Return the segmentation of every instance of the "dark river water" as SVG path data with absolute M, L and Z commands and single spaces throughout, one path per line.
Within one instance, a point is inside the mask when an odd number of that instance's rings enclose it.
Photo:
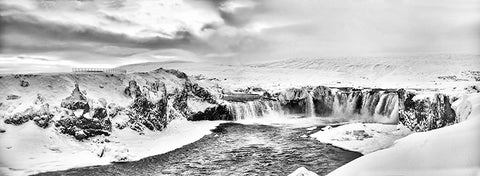
M 207 135 L 195 142 L 164 154 L 148 157 L 135 162 L 117 163 L 101 166 L 93 166 L 38 174 L 42 175 L 155 175 L 287 175 L 300 167 L 304 167 L 320 175 L 324 175 L 356 158 L 361 157 L 360 153 L 348 151 L 323 143 L 311 138 L 300 137 L 305 134 L 310 134 L 319 130 L 308 131 L 304 128 L 292 128 L 264 125 L 247 125 L 235 123 L 224 123 L 214 129 L 212 134 Z

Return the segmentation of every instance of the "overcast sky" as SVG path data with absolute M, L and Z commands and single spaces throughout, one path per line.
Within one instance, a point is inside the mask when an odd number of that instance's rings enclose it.
M 124 64 L 152 61 L 162 61 L 176 59 L 198 61 L 216 61 L 246 63 L 253 61 L 299 57 L 309 57 L 357 55 L 380 55 L 422 53 L 480 53 L 480 0 L 236 0 L 0 0 L 1 25 L 0 60 L 0 73 L 23 70 L 30 71 L 67 71 L 71 67 L 112 67 Z

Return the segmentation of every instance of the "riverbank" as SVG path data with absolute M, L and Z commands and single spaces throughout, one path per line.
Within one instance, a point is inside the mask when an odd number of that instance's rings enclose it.
M 165 153 L 196 141 L 208 134 L 223 121 L 206 121 L 194 122 L 183 119 L 177 119 L 172 121 L 166 129 L 160 132 L 152 132 L 148 131 L 143 135 L 139 135 L 130 129 L 115 129 L 112 134 L 108 139 L 101 136 L 96 137 L 81 143 L 68 136 L 59 134 L 52 129 L 42 129 L 31 122 L 18 126 L 9 125 L 5 127 L 7 131 L 15 131 L 15 133 L 5 133 L 0 136 L 0 153 L 2 153 L 0 170 L 1 174 L 8 175 L 28 175 L 42 172 L 96 165 L 107 165 L 121 157 L 125 157 L 127 161 L 135 161 L 150 156 Z
M 362 155 L 359 153 L 349 151 L 323 143 L 311 138 L 306 138 L 302 136 L 310 132 L 311 128 L 290 128 L 275 126 L 255 124 L 223 123 L 213 130 L 213 133 L 205 136 L 199 140 L 167 153 L 150 157 L 134 162 L 71 169 L 66 171 L 44 173 L 40 175 L 134 175 L 215 175 L 242 174 L 246 175 L 250 174 L 257 175 L 287 175 L 295 170 L 299 167 L 304 167 L 320 175 L 324 175 L 356 158 Z

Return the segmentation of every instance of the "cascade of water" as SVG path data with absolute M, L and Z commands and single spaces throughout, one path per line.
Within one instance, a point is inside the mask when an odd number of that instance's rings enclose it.
M 307 94 L 306 103 L 306 112 L 305 110 L 307 117 L 314 117 L 315 115 L 315 108 L 312 95 L 308 92 Z
M 375 109 L 375 115 L 374 113 L 375 120 L 384 123 L 394 123 L 398 121 L 399 101 L 397 94 L 393 93 L 383 93 Z
M 393 121 L 398 118 L 399 100 L 398 95 L 394 92 L 390 92 L 371 90 L 365 90 L 361 91 L 357 90 L 321 89 L 321 93 L 319 88 L 316 95 L 316 99 L 312 100 L 315 103 L 312 110 L 309 104 L 310 100 L 308 96 L 307 97 L 306 111 L 307 115 L 317 107 L 322 107 L 326 109 L 317 109 L 318 112 L 332 112 L 330 113 L 322 113 L 328 115 L 332 115 L 336 117 L 342 117 L 346 118 L 359 117 L 377 121 Z M 324 96 L 328 94 L 328 98 Z
M 336 91 L 334 95 L 333 110 L 333 115 L 336 116 L 341 116 L 345 115 L 346 110 L 347 106 L 346 107 L 348 100 L 348 95 L 345 93 L 340 91 Z
M 279 115 L 283 114 L 280 103 L 278 101 L 262 100 L 256 100 L 258 101 L 238 102 L 232 102 L 227 104 L 227 106 L 229 110 L 232 114 L 236 120 L 249 119 L 259 118 L 263 116 L 276 113 L 278 115 Z
M 375 108 L 378 103 L 380 96 L 383 92 L 372 92 L 368 91 L 363 93 L 363 102 L 361 110 L 361 114 L 367 116 L 373 116 L 375 112 Z

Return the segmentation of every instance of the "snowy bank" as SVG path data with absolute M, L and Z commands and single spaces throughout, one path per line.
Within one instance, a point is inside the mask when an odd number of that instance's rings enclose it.
M 353 123 L 332 128 L 328 126 L 324 128 L 320 131 L 311 135 L 310 136 L 315 138 L 322 142 L 331 144 L 335 146 L 343 148 L 347 150 L 359 152 L 365 155 L 366 154 L 382 149 L 386 148 L 392 145 L 395 140 L 402 138 L 412 133 L 409 129 L 402 125 L 391 125 L 368 123 Z
M 223 121 L 207 121 L 193 122 L 182 119 L 178 119 L 171 122 L 167 128 L 160 132 L 154 132 L 146 131 L 145 135 L 140 135 L 129 128 L 121 130 L 115 129 L 112 134 L 107 140 L 101 136 L 96 137 L 84 142 L 80 142 L 66 135 L 62 135 L 51 128 L 43 129 L 37 126 L 31 121 L 19 126 L 5 125 L 1 127 L 7 131 L 0 136 L 0 175 L 27 175 L 47 171 L 60 170 L 77 167 L 96 165 L 104 165 L 120 159 L 129 160 L 138 160 L 145 157 L 165 153 L 200 139 L 205 135 L 210 133 L 210 129 L 214 128 Z
M 392 147 L 365 155 L 343 166 L 329 174 L 330 176 L 363 175 L 447 175 L 476 175 L 480 174 L 480 152 L 478 149 L 480 145 L 480 94 L 473 94 L 464 100 L 471 104 L 471 106 L 461 106 L 466 108 L 471 107 L 471 112 L 467 120 L 454 125 L 426 132 L 416 133 L 396 141 Z M 468 109 L 457 109 L 458 112 L 468 111 Z
M 301 167 L 299 168 L 292 173 L 287 176 L 317 176 L 319 175 L 309 170 L 304 167 Z

